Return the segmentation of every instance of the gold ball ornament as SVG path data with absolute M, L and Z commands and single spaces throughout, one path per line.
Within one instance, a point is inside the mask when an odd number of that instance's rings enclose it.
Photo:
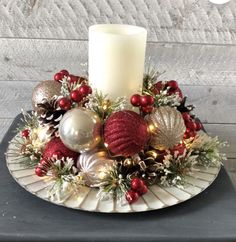
M 180 143 L 186 130 L 185 124 L 181 114 L 179 111 L 172 107 L 166 106 L 160 106 L 162 107 L 155 108 L 153 112 L 150 114 L 145 116 L 145 118 L 148 123 L 149 127 L 149 131 L 151 135 L 150 144 L 153 147 L 160 150 L 173 148 L 176 145 Z
M 90 150 L 94 148 L 98 145 L 101 140 L 101 121 L 97 114 L 93 111 L 82 108 L 77 108 L 69 111 L 65 114 L 60 122 L 59 127 L 59 135 L 61 139 L 65 146 L 74 151 L 79 152 L 84 152 Z
M 34 88 L 32 96 L 32 105 L 35 111 L 38 111 L 37 104 L 42 103 L 43 98 L 44 99 L 51 100 L 53 96 L 60 96 L 61 87 L 61 83 L 58 82 L 53 80 L 45 80 L 47 81 L 42 81 Z

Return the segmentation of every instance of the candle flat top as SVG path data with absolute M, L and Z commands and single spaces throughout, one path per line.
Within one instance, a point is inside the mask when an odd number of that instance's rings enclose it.
M 104 34 L 119 35 L 133 35 L 146 34 L 147 32 L 147 30 L 145 28 L 137 26 L 132 25 L 114 24 L 97 24 L 99 25 L 94 25 L 89 27 L 89 31 L 90 33 L 93 32 Z

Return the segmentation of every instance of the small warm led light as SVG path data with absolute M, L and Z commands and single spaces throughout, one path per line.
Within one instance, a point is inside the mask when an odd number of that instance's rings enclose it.
M 105 110 L 107 109 L 107 105 L 103 105 L 102 109 L 103 107 L 103 110 Z
M 155 130 L 155 126 L 152 124 L 151 124 L 147 127 L 149 127 L 149 131 L 152 132 Z

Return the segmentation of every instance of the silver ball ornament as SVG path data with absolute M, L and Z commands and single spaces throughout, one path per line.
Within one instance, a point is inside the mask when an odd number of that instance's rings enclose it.
M 48 100 L 52 99 L 53 96 L 60 96 L 61 87 L 61 83 L 58 82 L 53 80 L 45 80 L 47 81 L 42 81 L 34 88 L 32 96 L 32 105 L 34 109 L 38 111 L 37 104 L 42 103 L 43 99 L 47 99 Z
M 65 114 L 60 122 L 59 127 L 59 135 L 61 139 L 65 146 L 74 151 L 79 152 L 84 152 L 92 149 L 96 147 L 101 140 L 101 120 L 95 112 L 82 108 L 77 108 L 69 111 Z
M 109 173 L 108 171 L 116 164 L 116 161 L 109 158 L 107 152 L 103 150 L 95 150 L 97 149 L 90 151 L 82 153 L 79 157 L 77 161 L 77 167 L 79 170 L 80 174 L 83 178 L 83 179 L 88 186 L 93 186 L 100 183 L 100 182 L 104 181 Z

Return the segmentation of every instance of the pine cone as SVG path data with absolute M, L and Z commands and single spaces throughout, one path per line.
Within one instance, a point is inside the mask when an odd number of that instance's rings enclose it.
M 37 106 L 40 111 L 38 114 L 39 115 L 38 119 L 40 124 L 44 126 L 47 125 L 49 126 L 48 134 L 49 134 L 52 136 L 58 136 L 58 131 L 59 123 L 66 111 L 61 109 L 57 104 L 58 98 L 57 96 L 54 96 L 51 100 L 43 99 L 42 103 L 37 104 Z

